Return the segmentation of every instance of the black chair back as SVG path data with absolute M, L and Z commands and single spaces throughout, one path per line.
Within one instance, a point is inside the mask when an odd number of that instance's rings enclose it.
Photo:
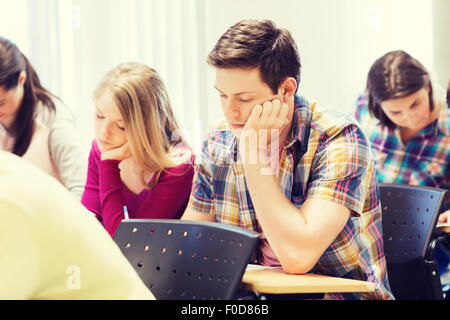
M 259 239 L 259 233 L 232 226 L 217 223 L 176 220 L 135 219 L 122 221 L 114 236 L 115 242 L 136 270 L 141 278 L 157 299 L 170 300 L 191 300 L 232 299 L 241 282 L 243 274 Z
M 434 248 L 430 246 L 442 203 L 447 190 L 420 186 L 389 184 L 382 184 L 380 186 L 380 197 L 382 210 L 383 239 L 390 287 L 396 299 L 442 299 L 442 292 L 437 262 L 434 258 Z

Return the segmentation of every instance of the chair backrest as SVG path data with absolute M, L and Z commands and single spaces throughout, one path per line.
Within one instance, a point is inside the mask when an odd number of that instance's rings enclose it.
M 384 249 L 387 264 L 389 283 L 396 299 L 433 299 L 439 294 L 437 290 L 441 292 L 439 275 L 436 260 L 427 260 L 427 250 L 435 228 L 442 203 L 447 190 L 429 187 L 380 183 L 380 197 L 382 209 L 382 218 Z
M 237 227 L 216 223 L 178 220 L 146 219 L 122 220 L 114 236 L 114 240 L 133 266 L 141 278 L 157 299 L 168 300 L 232 299 L 240 283 L 244 272 L 259 239 L 260 234 Z

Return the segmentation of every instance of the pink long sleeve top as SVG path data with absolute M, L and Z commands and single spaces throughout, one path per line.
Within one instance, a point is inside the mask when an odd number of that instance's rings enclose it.
M 96 214 L 112 237 L 124 216 L 123 206 L 127 206 L 130 219 L 178 219 L 183 214 L 187 204 L 191 190 L 194 171 L 193 164 L 194 160 L 191 156 L 191 161 L 186 162 L 162 172 L 156 185 L 151 189 L 145 189 L 138 194 L 132 193 L 120 178 L 119 160 L 101 160 L 101 153 L 94 139 L 89 157 L 87 180 L 81 202 L 90 211 Z M 150 186 L 153 182 L 153 178 L 149 182 Z

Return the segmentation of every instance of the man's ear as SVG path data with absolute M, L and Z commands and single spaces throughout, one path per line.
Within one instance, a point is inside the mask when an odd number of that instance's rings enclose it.
M 280 86 L 280 94 L 282 95 L 283 101 L 284 102 L 286 102 L 294 96 L 296 91 L 297 85 L 295 78 L 289 77 L 285 79 Z

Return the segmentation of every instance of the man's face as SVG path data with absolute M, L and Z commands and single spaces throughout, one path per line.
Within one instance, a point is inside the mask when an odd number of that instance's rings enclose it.
M 277 98 L 281 100 L 282 96 L 273 93 L 271 88 L 261 79 L 260 73 L 258 68 L 251 69 L 231 68 L 233 69 L 216 68 L 216 79 L 215 88 L 219 91 L 221 105 L 226 119 L 234 134 L 238 136 L 247 121 L 255 105 L 257 105 Z

